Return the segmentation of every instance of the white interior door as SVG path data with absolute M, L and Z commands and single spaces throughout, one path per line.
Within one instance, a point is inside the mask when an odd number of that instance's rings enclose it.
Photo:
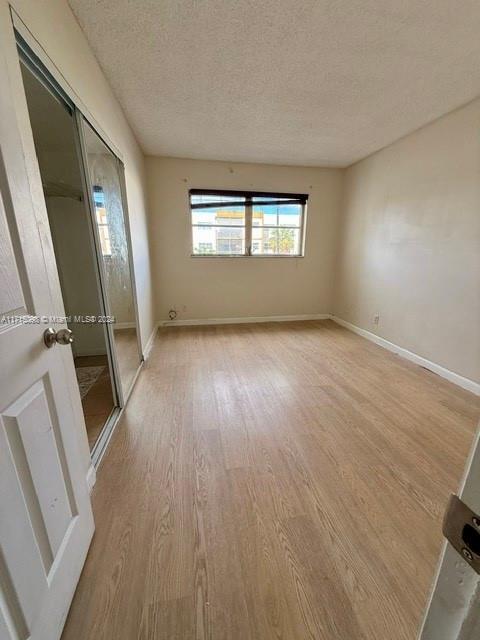
M 480 577 L 469 564 L 454 548 L 450 543 L 446 542 L 443 549 L 429 604 L 420 634 L 420 640 L 478 640 L 480 636 Z M 472 447 L 458 494 L 464 504 L 476 514 L 480 516 L 480 428 Z
M 33 186 L 19 127 L 19 113 L 26 114 L 26 104 L 19 109 L 18 90 L 21 81 L 10 18 L 3 2 L 0 11 L 0 317 L 0 394 L 0 640 L 55 640 L 59 637 L 88 549 L 94 528 L 81 441 L 87 435 L 79 434 L 77 409 L 72 391 L 73 361 L 68 352 L 72 347 L 56 345 L 48 350 L 43 341 L 43 333 L 49 324 L 16 322 L 15 316 L 49 316 L 55 314 L 54 297 L 60 298 L 57 279 L 52 278 L 51 264 L 47 266 L 46 239 L 48 235 L 48 223 L 38 195 L 41 191 L 40 176 L 34 176 L 37 184 Z

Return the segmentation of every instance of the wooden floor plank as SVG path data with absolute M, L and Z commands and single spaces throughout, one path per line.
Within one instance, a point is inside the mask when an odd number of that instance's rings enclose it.
M 100 470 L 93 498 L 97 529 L 63 634 L 63 640 L 362 640 L 410 640 L 415 637 L 441 545 L 441 519 L 449 493 L 456 490 L 480 412 L 480 398 L 328 321 L 161 329 Z

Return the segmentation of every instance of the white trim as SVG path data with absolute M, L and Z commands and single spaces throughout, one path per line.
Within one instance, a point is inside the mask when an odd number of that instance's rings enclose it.
M 241 317 L 219 318 L 192 319 L 178 320 L 166 320 L 159 323 L 160 326 L 192 326 L 211 325 L 234 324 L 257 323 L 279 322 L 290 321 L 313 320 L 323 320 L 331 318 L 331 314 L 310 314 L 296 315 L 274 316 Z
M 431 371 L 457 385 L 477 395 L 480 395 L 480 384 L 474 381 L 449 370 L 444 367 L 393 343 L 371 332 L 361 328 L 333 315 L 332 314 L 331 319 L 338 324 L 390 351 L 397 354 L 406 359 Z
M 114 331 L 117 329 L 122 329 L 135 328 L 136 326 L 135 320 L 131 322 L 117 322 L 112 325 Z
M 144 348 L 143 353 L 144 360 L 147 360 L 150 355 L 158 329 L 160 323 L 155 323 L 155 324 L 151 334 Z
M 96 472 L 95 467 L 91 464 L 89 467 L 86 477 L 87 487 L 90 494 L 96 482 Z

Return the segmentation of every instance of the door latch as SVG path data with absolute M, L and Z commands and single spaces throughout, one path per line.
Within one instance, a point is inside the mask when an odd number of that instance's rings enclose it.
M 445 513 L 442 530 L 445 537 L 452 545 L 456 550 L 475 571 L 480 575 L 480 516 L 474 512 L 456 495 L 452 494 Z

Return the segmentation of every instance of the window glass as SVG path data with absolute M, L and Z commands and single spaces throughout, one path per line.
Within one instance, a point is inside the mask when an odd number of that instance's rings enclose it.
M 216 208 L 200 208 L 192 209 L 192 225 L 236 225 L 245 226 L 245 206 L 227 206 L 229 205 Z
M 300 238 L 300 229 L 261 227 L 257 227 L 252 230 L 252 255 L 284 255 L 289 256 L 298 255 L 298 251 Z
M 193 228 L 193 251 L 194 255 L 230 255 L 228 254 L 243 255 L 245 252 L 245 229 L 241 227 L 232 227 L 226 226 L 222 227 L 212 226 L 197 226 Z
M 302 242 L 303 220 L 307 196 L 290 194 L 261 194 L 249 192 L 214 192 L 191 190 L 190 196 L 192 231 L 192 243 L 193 255 L 213 256 L 217 255 L 274 256 L 300 256 L 302 252 Z

